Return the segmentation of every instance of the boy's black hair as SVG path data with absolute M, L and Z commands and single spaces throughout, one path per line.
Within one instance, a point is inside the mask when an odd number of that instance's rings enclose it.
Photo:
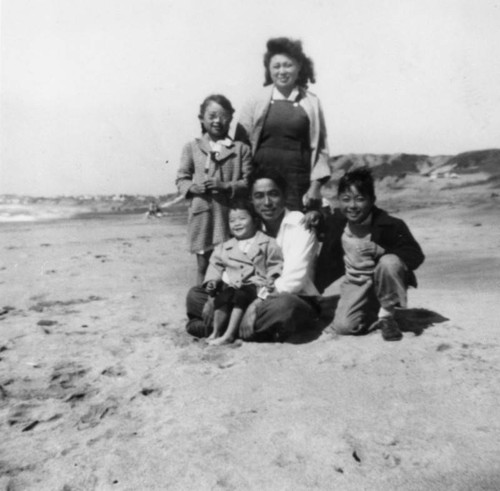
M 345 173 L 338 182 L 338 196 L 343 193 L 350 190 L 353 185 L 361 195 L 366 196 L 375 202 L 376 197 L 374 187 L 374 179 L 371 170 L 367 167 L 360 167 Z
M 287 182 L 284 176 L 278 171 L 272 168 L 258 167 L 251 175 L 249 181 L 249 185 L 250 195 L 251 197 L 253 187 L 256 181 L 263 179 L 268 179 L 273 181 L 280 190 L 285 197 L 287 194 Z
M 252 218 L 257 228 L 260 228 L 261 224 L 261 217 L 257 214 L 255 209 L 252 203 L 248 199 L 240 198 L 236 198 L 230 202 L 229 206 L 229 210 L 244 210 L 248 212 Z

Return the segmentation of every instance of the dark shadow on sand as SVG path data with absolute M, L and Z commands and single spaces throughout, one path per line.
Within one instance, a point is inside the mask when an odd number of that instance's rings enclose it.
M 424 308 L 415 308 L 411 309 L 397 309 L 395 317 L 399 324 L 402 332 L 413 332 L 415 336 L 419 336 L 428 328 L 435 324 L 448 321 L 449 319 L 438 313 Z M 332 322 L 339 299 L 339 295 L 320 297 L 319 303 L 321 310 L 321 314 L 315 326 L 307 331 L 295 334 L 285 341 L 286 343 L 297 344 L 302 344 L 311 342 L 319 338 L 323 332 Z

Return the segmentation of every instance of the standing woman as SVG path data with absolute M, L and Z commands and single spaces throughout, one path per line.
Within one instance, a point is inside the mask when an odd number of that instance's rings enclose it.
M 289 189 L 286 206 L 290 210 L 307 210 L 316 208 L 321 201 L 320 186 L 330 178 L 326 130 L 323 113 L 318 98 L 307 90 L 308 82 L 315 83 L 315 78 L 312 60 L 303 53 L 301 41 L 282 37 L 270 39 L 267 43 L 267 51 L 264 56 L 265 76 L 264 89 L 243 108 L 235 138 L 250 142 L 254 163 L 257 168 L 273 168 L 282 174 L 286 179 Z

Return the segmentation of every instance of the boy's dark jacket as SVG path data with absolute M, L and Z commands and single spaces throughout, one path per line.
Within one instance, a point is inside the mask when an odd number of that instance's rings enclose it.
M 371 240 L 383 248 L 386 254 L 396 254 L 408 268 L 409 274 L 408 284 L 417 287 L 416 278 L 413 272 L 424 260 L 424 255 L 419 245 L 412 235 L 409 229 L 403 220 L 391 216 L 386 212 L 374 206 L 372 211 Z M 339 209 L 335 209 L 333 213 L 325 219 L 323 245 L 316 266 L 315 284 L 321 294 L 331 283 L 345 274 L 344 255 L 341 239 L 347 220 L 341 213 Z

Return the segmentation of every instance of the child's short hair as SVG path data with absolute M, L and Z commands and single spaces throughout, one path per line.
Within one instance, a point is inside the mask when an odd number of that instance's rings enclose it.
M 371 200 L 375 201 L 374 179 L 371 170 L 367 167 L 360 167 L 345 173 L 338 182 L 338 196 L 343 193 L 350 190 L 352 186 L 356 188 L 359 193 L 370 198 Z
M 232 200 L 229 206 L 229 210 L 244 210 L 248 212 L 252 218 L 257 227 L 261 226 L 261 221 L 260 217 L 257 213 L 253 205 L 249 200 L 242 198 L 236 198 L 238 199 Z

